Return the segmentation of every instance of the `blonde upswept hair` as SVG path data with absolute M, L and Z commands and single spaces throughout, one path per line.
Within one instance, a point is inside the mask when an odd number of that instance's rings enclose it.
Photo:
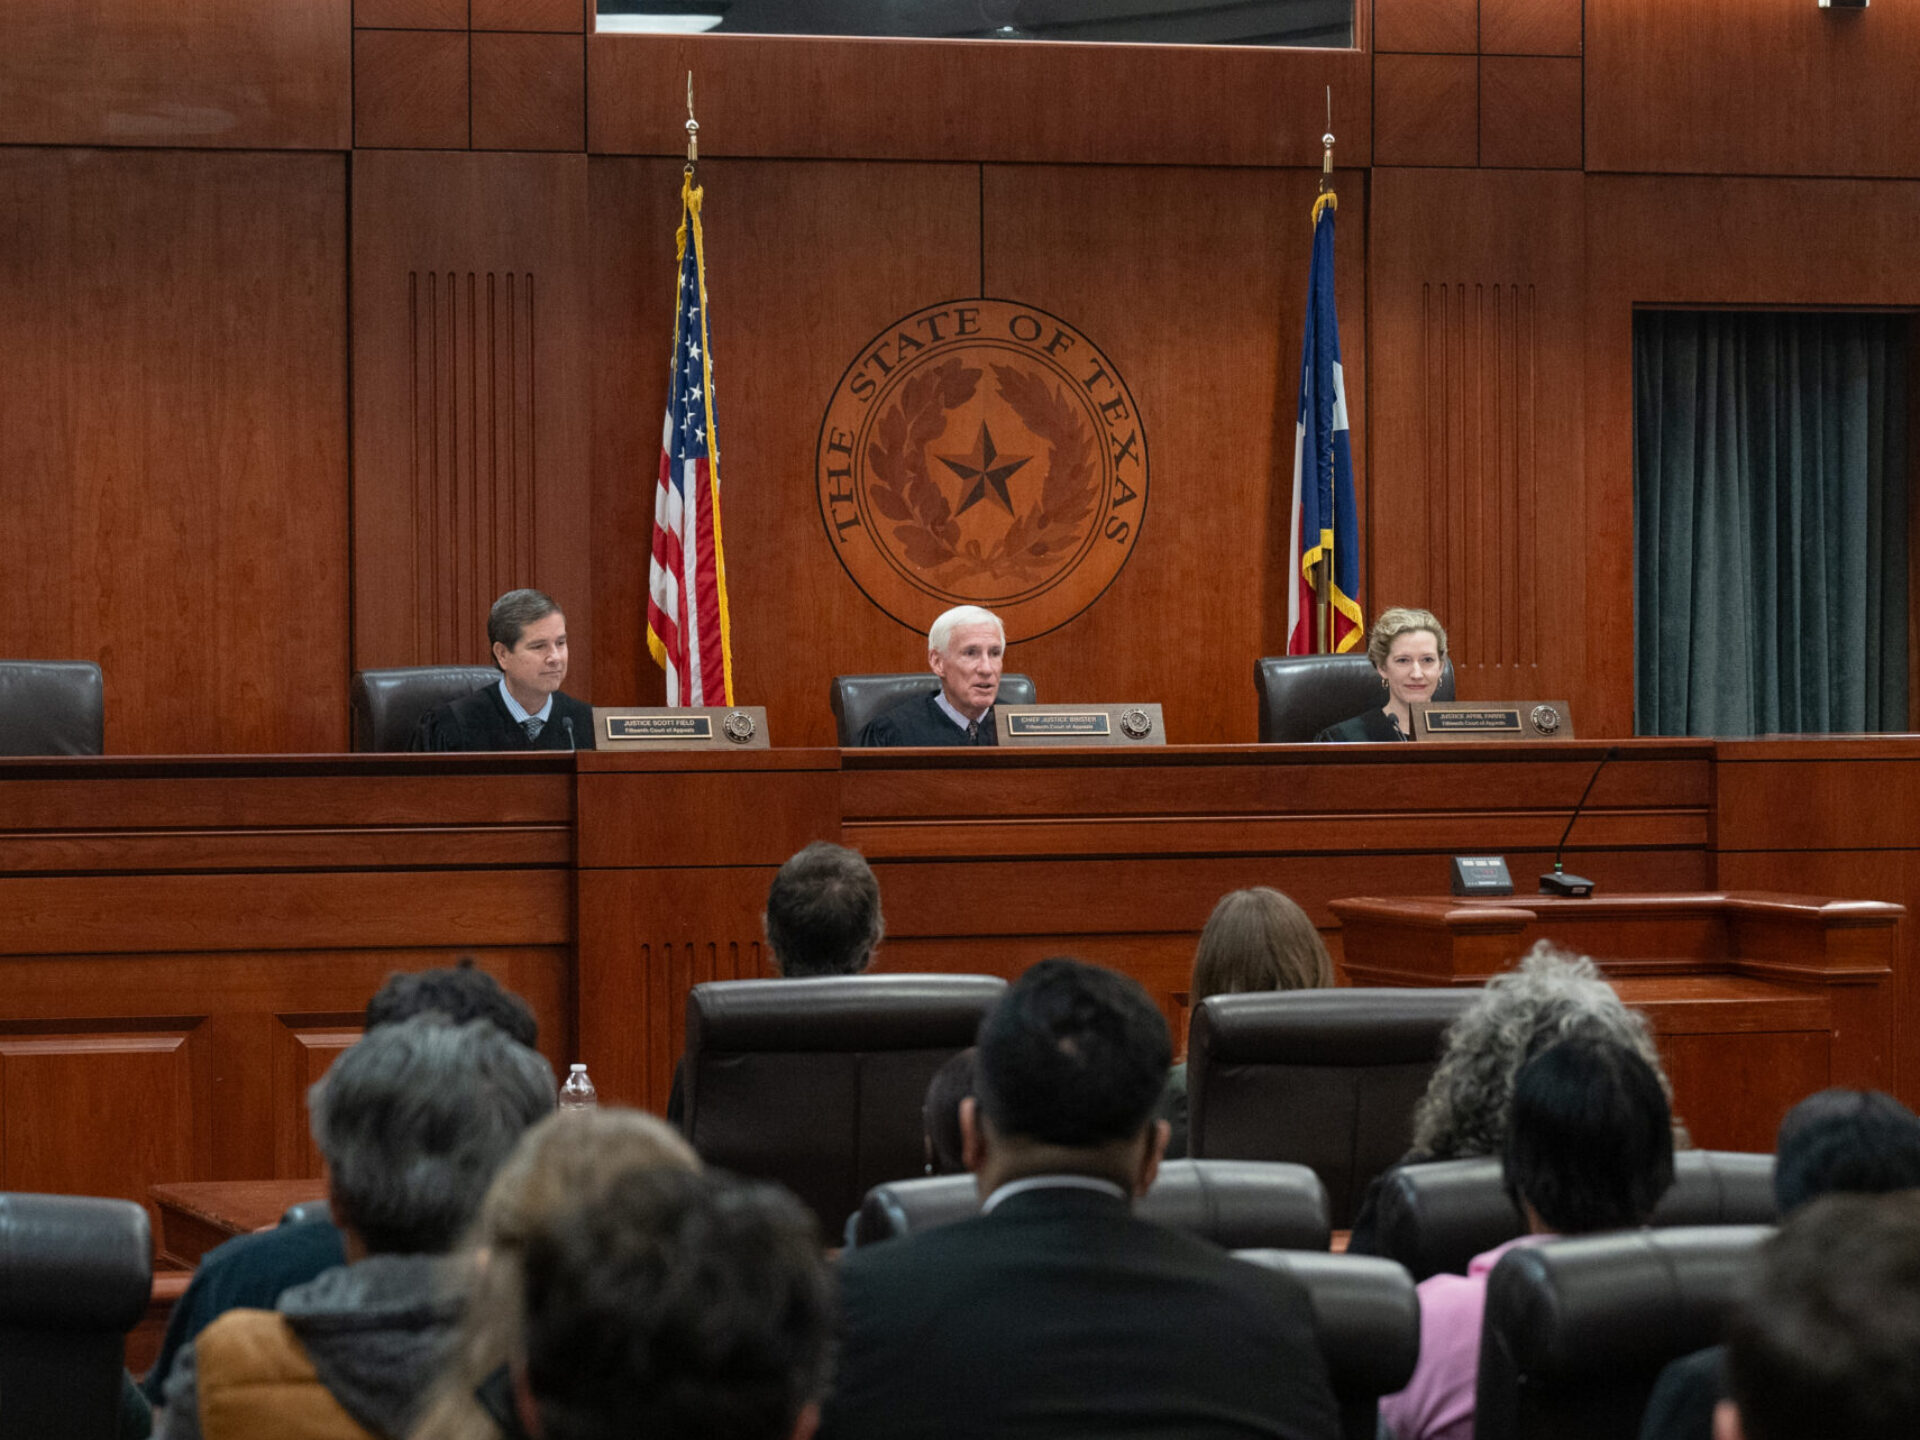
M 1376 668 L 1384 666 L 1394 641 L 1404 634 L 1426 631 L 1434 634 L 1440 659 L 1444 661 L 1448 654 L 1447 634 L 1435 615 L 1423 608 L 1393 607 L 1382 612 L 1377 618 L 1369 636 L 1366 653 L 1368 659 Z

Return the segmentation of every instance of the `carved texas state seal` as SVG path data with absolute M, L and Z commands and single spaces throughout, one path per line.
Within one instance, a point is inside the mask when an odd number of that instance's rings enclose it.
M 839 382 L 822 424 L 815 471 L 824 530 L 850 577 L 874 603 L 911 629 L 924 629 L 938 611 L 960 602 L 986 605 L 1000 615 L 1013 642 L 1057 628 L 1090 606 L 1120 572 L 1139 536 L 1149 490 L 1145 433 L 1132 397 L 1114 364 L 1080 332 L 1036 307 L 984 298 L 931 305 L 890 325 L 863 348 Z

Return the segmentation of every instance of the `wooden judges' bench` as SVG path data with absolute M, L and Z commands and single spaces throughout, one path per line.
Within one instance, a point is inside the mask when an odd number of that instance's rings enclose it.
M 664 1106 L 688 988 L 703 979 L 764 973 L 759 916 L 774 868 L 809 839 L 839 839 L 870 856 L 886 897 L 885 968 L 1014 973 L 1044 954 L 1071 953 L 1136 974 L 1178 1027 L 1196 933 L 1222 892 L 1271 883 L 1300 899 L 1342 955 L 1335 900 L 1432 897 L 1445 888 L 1449 854 L 1504 853 L 1521 884 L 1543 867 L 1606 745 L 1572 742 L 1523 746 L 1168 747 L 1130 751 L 764 752 L 721 754 L 46 759 L 0 761 L 0 1186 L 146 1198 L 153 1183 L 317 1175 L 304 1117 L 304 1089 L 357 1033 L 361 1006 L 386 973 L 472 954 L 535 1005 L 550 1060 L 585 1059 L 607 1099 Z M 1601 775 L 1568 847 L 1569 866 L 1600 884 L 1581 914 L 1598 921 L 1629 897 L 1759 891 L 1914 904 L 1920 897 L 1920 737 L 1771 742 L 1625 741 Z M 1618 966 L 1621 987 L 1677 986 L 1651 1006 L 1700 1142 L 1747 1143 L 1770 1132 L 1783 1093 L 1837 1080 L 1920 1089 L 1909 929 L 1883 911 L 1857 930 L 1880 948 L 1842 976 L 1805 929 L 1779 954 L 1621 946 L 1621 955 L 1678 962 L 1665 976 Z M 1530 943 L 1524 926 L 1473 937 L 1482 974 Z M 1843 992 L 1881 996 L 1882 1041 L 1861 1045 Z M 1354 978 L 1386 978 L 1362 953 L 1347 945 Z

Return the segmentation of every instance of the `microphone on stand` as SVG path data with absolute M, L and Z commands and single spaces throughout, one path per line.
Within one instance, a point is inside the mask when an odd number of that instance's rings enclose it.
M 1554 895 L 1575 898 L 1589 898 L 1594 891 L 1594 882 L 1586 878 L 1565 873 L 1562 858 L 1565 845 L 1575 823 L 1593 789 L 1601 770 L 1619 754 L 1619 747 L 1615 745 L 1608 748 L 1595 768 L 1582 795 L 1574 808 L 1555 852 L 1553 870 L 1539 876 L 1539 892 L 1544 895 Z
M 568 750 L 572 751 L 578 749 L 575 740 L 573 723 L 570 716 L 562 716 L 560 722 L 561 727 L 568 741 Z

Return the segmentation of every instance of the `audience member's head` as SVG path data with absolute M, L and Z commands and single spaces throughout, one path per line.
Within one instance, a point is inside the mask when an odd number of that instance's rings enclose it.
M 526 1002 L 500 985 L 494 977 L 477 967 L 472 957 L 462 957 L 455 966 L 391 974 L 367 1003 L 364 1022 L 367 1029 L 433 1013 L 458 1026 L 477 1019 L 491 1022 L 511 1039 L 529 1048 L 537 1047 L 538 1029 L 536 1018 Z
M 1525 1063 L 1516 1078 L 1502 1161 L 1507 1184 L 1551 1233 L 1573 1235 L 1636 1227 L 1645 1224 L 1673 1179 L 1673 1145 L 1670 1108 L 1655 1072 L 1636 1051 L 1606 1039 L 1583 1037 L 1556 1043 Z
M 975 1094 L 976 1048 L 970 1047 L 951 1057 L 935 1074 L 930 1083 L 923 1102 L 923 1125 L 928 1175 L 947 1175 L 963 1173 L 967 1169 L 959 1115 L 960 1103 Z
M 835 844 L 814 841 L 789 859 L 779 870 L 768 893 L 763 923 L 773 960 L 781 975 L 790 978 L 853 974 L 866 970 L 884 929 L 879 887 L 870 867 L 859 853 Z
M 672 1436 L 684 1440 L 780 1440 L 811 1433 L 828 1376 L 832 1298 L 812 1217 L 791 1195 L 776 1186 L 657 1167 L 626 1172 L 593 1198 L 553 1216 L 529 1237 L 525 1257 L 522 1403 L 535 1411 L 541 1440 L 624 1440 L 631 1436 Z
M 328 1167 L 330 1201 L 336 1221 L 370 1253 L 441 1253 L 449 1250 L 476 1213 L 489 1184 L 526 1129 L 554 1109 L 556 1085 L 546 1060 L 482 1020 L 454 1026 L 433 1015 L 369 1029 L 307 1092 L 312 1134 Z
M 1756 1280 L 1734 1314 L 1729 1333 L 1727 1371 L 1730 1400 L 1722 1403 L 1714 1426 L 1717 1440 L 1909 1440 L 1920 1433 L 1920 1192 L 1877 1195 L 1832 1194 L 1807 1204 L 1764 1244 Z
M 1026 970 L 982 1021 L 977 1046 L 974 1101 L 962 1103 L 969 1165 L 980 1178 L 983 1194 L 1010 1180 L 1038 1173 L 1080 1173 L 1111 1179 L 1141 1194 L 1150 1185 L 1165 1144 L 1167 1127 L 1153 1119 L 1170 1061 L 1171 1046 L 1166 1021 L 1137 982 L 1119 973 L 1065 959 L 1048 959 Z
M 1189 1004 L 1194 1007 L 1213 995 L 1322 988 L 1334 985 L 1333 965 L 1315 926 L 1298 904 L 1277 890 L 1262 886 L 1230 892 L 1217 903 L 1201 934 L 1192 970 Z
M 663 1168 L 693 1171 L 701 1164 L 687 1142 L 669 1124 L 646 1112 L 614 1107 L 551 1115 L 527 1131 L 493 1181 L 464 1245 L 476 1258 L 475 1280 L 454 1354 L 435 1389 L 428 1412 L 409 1440 L 487 1440 L 502 1433 L 476 1402 L 476 1390 L 496 1378 L 517 1352 L 525 1251 L 533 1235 L 568 1208 L 592 1202 L 621 1177 L 636 1170 Z M 510 1414 L 510 1395 L 502 1402 Z
M 1573 956 L 1541 941 L 1512 969 L 1492 978 L 1471 1007 L 1449 1028 L 1441 1060 L 1415 1112 L 1413 1148 L 1436 1160 L 1501 1154 L 1515 1075 L 1526 1060 L 1557 1041 L 1579 1037 L 1605 1038 L 1635 1051 L 1653 1070 L 1671 1104 L 1671 1093 L 1644 1017 L 1623 1004 L 1589 958 Z
M 1894 1098 L 1882 1092 L 1831 1088 L 1807 1097 L 1786 1114 L 1777 1133 L 1774 1190 L 1778 1210 L 1783 1219 L 1813 1199 L 1828 1193 L 1880 1193 L 1920 1187 L 1920 1118 Z

